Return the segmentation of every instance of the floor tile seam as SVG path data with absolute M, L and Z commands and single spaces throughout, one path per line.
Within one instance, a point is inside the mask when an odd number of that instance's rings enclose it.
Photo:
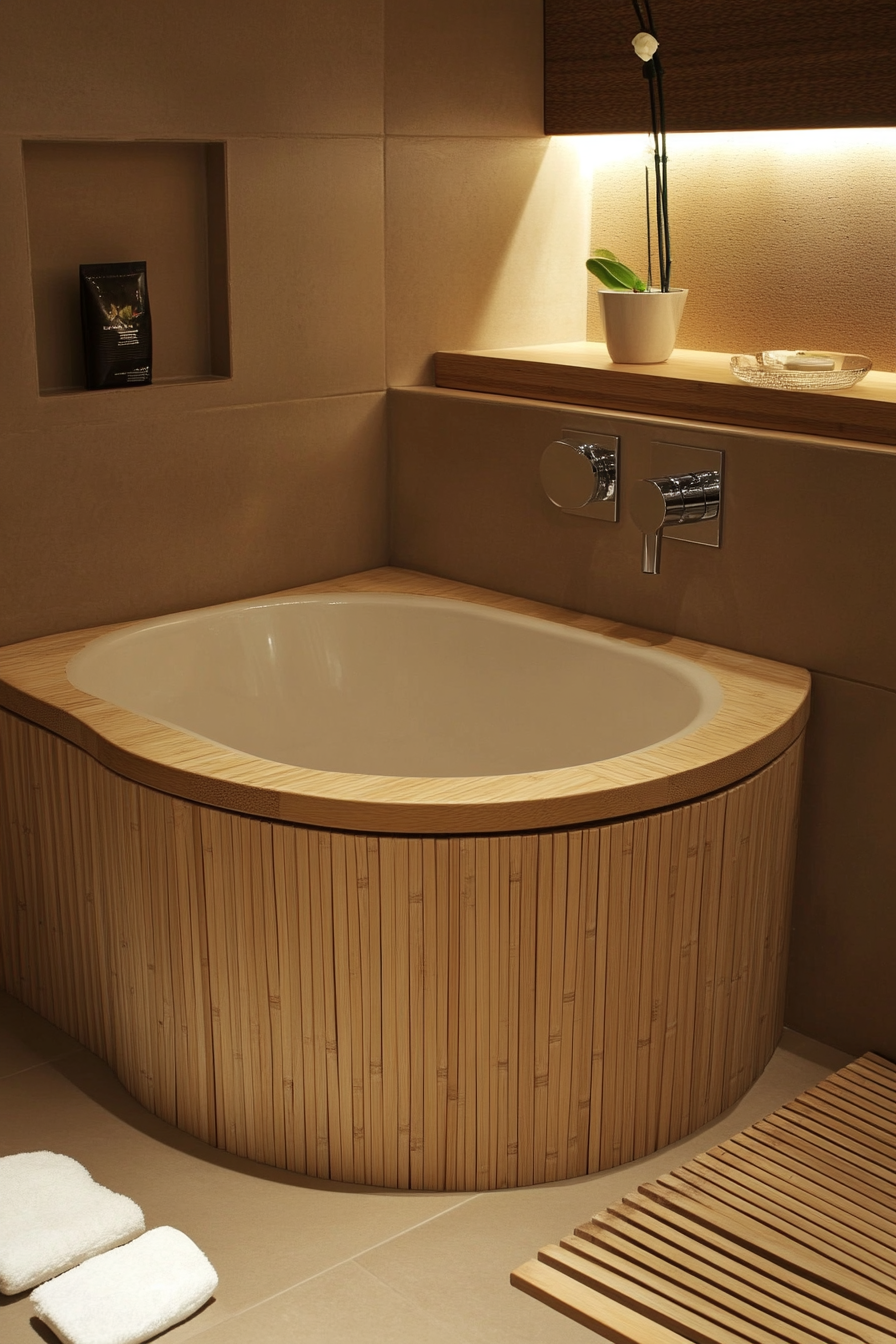
M 358 1261 L 363 1256 L 407 1235 L 479 1198 L 482 1192 L 475 1192 L 459 1202 L 391 1235 L 378 1242 L 363 1248 L 353 1255 L 328 1265 L 320 1270 L 236 1311 L 229 1313 L 223 1320 L 210 1323 L 206 1329 L 196 1333 L 196 1337 L 208 1333 L 219 1326 L 241 1317 L 337 1269 Z M 359 1270 L 365 1268 L 358 1263 Z
M 78 1046 L 47 1059 L 8 1073 L 0 1073 L 0 1083 L 12 1078 L 20 1076 L 25 1073 L 49 1066 L 78 1053 L 83 1053 L 85 1048 L 81 1046 Z
M 444 1328 L 454 1329 L 452 1323 L 431 1310 L 421 1302 L 416 1300 L 404 1292 L 395 1285 L 364 1265 L 358 1263 L 358 1268 L 376 1283 L 398 1296 L 405 1303 L 437 1325 Z M 477 1341 L 468 1335 L 455 1335 L 456 1344 L 477 1344 Z

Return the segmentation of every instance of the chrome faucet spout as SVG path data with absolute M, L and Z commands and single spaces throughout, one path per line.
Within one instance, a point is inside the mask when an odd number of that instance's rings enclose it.
M 662 528 L 654 532 L 644 532 L 642 546 L 642 574 L 656 574 L 660 572 L 660 564 L 662 544 Z
M 659 573 L 664 528 L 687 525 L 716 518 L 719 512 L 721 487 L 720 471 L 712 470 L 676 476 L 671 476 L 637 481 L 633 487 L 630 499 L 630 514 L 643 533 L 642 560 L 642 573 L 655 575 Z

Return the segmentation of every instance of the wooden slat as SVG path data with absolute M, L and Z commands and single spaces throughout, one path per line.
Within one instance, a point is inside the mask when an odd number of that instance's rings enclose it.
M 538 1257 L 559 1273 L 541 1281 L 536 1296 L 600 1332 L 609 1303 L 622 1304 L 690 1341 L 744 1340 L 756 1344 L 883 1344 L 896 1337 L 896 1188 L 844 1155 L 841 1133 L 821 1125 L 801 1131 L 788 1106 L 595 1216 L 557 1246 L 543 1247 Z M 856 1066 L 849 1066 L 799 1097 L 807 1115 L 821 1115 L 855 1093 Z M 882 1143 L 896 1137 L 896 1090 L 889 1109 L 874 1103 Z M 896 1081 L 896 1069 L 882 1059 L 866 1066 Z M 745 829 L 738 819 L 734 831 L 743 858 Z M 528 1266 L 517 1285 L 528 1290 Z
M 793 1245 L 777 1243 L 769 1237 L 744 1236 L 742 1225 L 727 1223 L 717 1210 L 715 1222 L 691 1217 L 668 1198 L 658 1199 L 639 1192 L 626 1197 L 621 1204 L 614 1205 L 611 1211 L 667 1237 L 674 1245 L 685 1244 L 698 1256 L 708 1257 L 713 1265 L 724 1264 L 736 1278 L 755 1273 L 767 1286 L 769 1293 L 783 1297 L 787 1301 L 799 1301 L 804 1309 L 826 1321 L 843 1317 L 846 1324 L 864 1339 L 869 1330 L 889 1338 L 892 1324 L 887 1315 L 829 1285 L 824 1274 L 816 1275 L 814 1261 L 804 1257 L 794 1266 Z
M 769 1143 L 767 1134 L 754 1127 L 741 1133 L 725 1147 L 728 1154 L 743 1149 L 745 1157 L 753 1164 L 758 1164 L 767 1169 L 774 1169 L 778 1179 L 784 1179 L 787 1172 L 797 1183 L 806 1179 L 836 1197 L 858 1202 L 858 1207 L 883 1218 L 889 1228 L 896 1214 L 896 1189 L 878 1191 L 858 1176 L 856 1168 L 843 1167 L 839 1172 L 832 1164 L 827 1153 L 821 1150 L 813 1162 L 806 1153 L 782 1143 Z
M 811 1170 L 828 1172 L 841 1179 L 847 1179 L 851 1188 L 879 1202 L 886 1202 L 896 1213 L 896 1189 L 891 1181 L 880 1176 L 875 1168 L 853 1155 L 824 1145 L 823 1141 L 815 1142 L 810 1132 L 788 1125 L 777 1116 L 760 1122 L 745 1132 L 752 1135 L 772 1149 L 808 1165 Z
M 882 1140 L 876 1128 L 864 1125 L 838 1107 L 817 1102 L 808 1093 L 795 1099 L 783 1109 L 808 1125 L 819 1124 L 829 1131 L 836 1134 L 842 1146 L 873 1155 L 875 1161 L 882 1167 L 896 1174 L 896 1153 L 890 1144 Z
M 420 1084 L 422 1092 L 423 1187 L 431 1189 L 444 1188 L 439 1169 L 440 1057 L 439 1003 L 440 889 L 437 873 L 437 841 L 430 839 L 423 841 L 422 895 L 420 913 L 422 924 L 422 1062 Z
M 681 1335 L 645 1318 L 641 1314 L 610 1299 L 596 1299 L 595 1295 L 586 1285 L 582 1285 L 538 1260 L 532 1260 L 511 1273 L 511 1284 L 593 1330 L 615 1344 L 680 1344 Z
M 841 1071 L 841 1077 L 879 1103 L 881 1099 L 889 1104 L 896 1088 L 889 1087 L 886 1082 L 871 1074 L 865 1069 L 858 1068 L 862 1061 L 857 1061 L 852 1065 Z
M 883 1248 L 867 1236 L 858 1220 L 838 1218 L 833 1207 L 819 1209 L 820 1201 L 805 1190 L 791 1191 L 791 1183 L 785 1182 L 783 1188 L 739 1165 L 716 1161 L 707 1153 L 688 1166 L 685 1181 L 710 1197 L 743 1210 L 745 1214 L 826 1254 L 824 1243 L 838 1246 L 843 1257 L 848 1257 L 856 1271 L 886 1282 L 891 1276 Z
M 674 1266 L 664 1259 L 643 1250 L 635 1257 L 623 1239 L 605 1231 L 596 1239 L 571 1236 L 561 1240 L 561 1247 L 605 1269 L 686 1308 L 696 1316 L 707 1318 L 737 1334 L 745 1333 L 756 1344 L 779 1344 L 783 1336 L 791 1344 L 817 1344 L 817 1337 L 791 1325 L 784 1327 L 780 1319 L 741 1297 L 727 1292 L 717 1279 L 713 1282 L 688 1273 L 680 1264 Z
M 892 1089 L 896 1089 L 896 1064 L 870 1051 L 857 1062 L 857 1066 L 882 1082 Z
M 382 898 L 380 884 L 379 843 L 374 837 L 365 837 L 368 884 L 368 944 L 366 966 L 369 977 L 370 1031 L 369 1097 L 370 1119 L 370 1180 L 373 1185 L 385 1185 L 386 1120 L 384 1090 L 384 1041 L 382 961 Z
M 494 1068 L 490 1058 L 493 1044 L 491 1027 L 492 1011 L 490 954 L 492 945 L 490 936 L 492 868 L 489 839 L 481 838 L 475 841 L 476 861 L 476 891 L 475 914 L 476 947 L 475 964 L 475 1004 L 474 1013 L 476 1046 L 475 1073 L 476 1116 L 475 1153 L 476 1189 L 494 1188 L 494 1173 L 490 1171 L 492 1126 L 495 1122 L 496 1094 L 491 1082 L 497 1083 L 497 1053 L 495 1041 Z
M 609 1267 L 610 1257 L 604 1257 L 599 1269 L 593 1268 L 583 1257 L 561 1247 L 544 1247 L 539 1252 L 539 1260 L 590 1287 L 597 1293 L 621 1304 L 699 1344 L 742 1344 L 747 1337 L 745 1331 L 726 1328 L 725 1324 L 693 1310 L 687 1294 L 673 1298 L 654 1291 L 650 1283 L 642 1280 L 636 1284 Z M 766 1337 L 760 1344 L 769 1344 Z
M 459 1117 L 459 1147 L 458 1168 L 463 1174 L 461 1188 L 472 1190 L 477 1188 L 476 1154 L 477 1124 L 477 1107 L 476 958 L 477 943 L 476 928 L 477 895 L 476 884 L 476 838 L 460 840 L 461 902 L 461 991 L 459 995 L 462 1044 L 462 1113 Z
M 820 1143 L 831 1146 L 830 1151 L 860 1167 L 870 1175 L 888 1182 L 892 1182 L 892 1173 L 878 1158 L 878 1154 L 873 1150 L 865 1147 L 853 1136 L 841 1133 L 838 1128 L 824 1122 L 818 1114 L 811 1111 L 787 1110 L 783 1108 L 773 1116 L 775 1124 L 785 1129 L 787 1133 L 805 1137 L 814 1144 Z
M 561 1011 L 557 1045 L 559 1079 L 556 1091 L 556 1119 L 552 1121 L 556 1135 L 557 1153 L 556 1178 L 563 1179 L 576 1173 L 570 1170 L 570 1105 L 573 1092 L 573 1072 L 576 1056 L 575 1052 L 574 1029 L 580 947 L 582 831 L 573 831 L 568 836 L 565 905 L 564 952 L 563 977 L 561 987 Z M 563 1042 L 570 1042 L 570 1049 L 561 1049 Z
M 896 1316 L 896 1306 L 890 1294 L 884 1293 L 865 1275 L 865 1265 L 858 1272 L 844 1261 L 845 1256 L 832 1260 L 826 1250 L 803 1244 L 791 1237 L 786 1228 L 765 1223 L 753 1217 L 749 1210 L 736 1209 L 733 1203 L 723 1202 L 671 1177 L 664 1177 L 660 1181 L 641 1189 L 653 1198 L 684 1212 L 695 1221 L 722 1232 L 729 1237 L 757 1247 L 771 1259 L 775 1259 L 827 1284 L 854 1301 Z
M 394 889 L 395 998 L 394 1026 L 396 1045 L 397 1072 L 391 1078 L 386 1074 L 385 1083 L 397 1088 L 398 1160 L 398 1188 L 410 1188 L 411 1106 L 410 956 L 409 935 L 410 895 L 409 842 L 405 837 L 384 842 L 383 847 L 391 854 Z
M 508 1103 L 506 1184 L 509 1188 L 519 1183 L 521 1105 L 520 1064 L 520 1035 L 522 1018 L 521 981 L 523 957 L 522 943 L 523 853 L 523 838 L 517 836 L 508 838 L 508 884 L 509 922 L 507 1004 L 508 1027 L 507 1094 Z
M 718 1292 L 737 1314 L 756 1307 L 767 1328 L 785 1332 L 785 1338 L 808 1344 L 821 1338 L 827 1344 L 855 1344 L 854 1318 L 835 1314 L 832 1308 L 824 1309 L 814 1299 L 802 1297 L 792 1289 L 783 1289 L 776 1281 L 721 1252 L 689 1238 L 678 1229 L 674 1234 L 656 1219 L 647 1219 L 647 1227 L 638 1222 L 624 1206 L 616 1206 L 576 1229 L 576 1236 L 604 1243 L 609 1233 L 613 1244 L 637 1266 L 646 1253 L 659 1271 L 674 1282 L 684 1275 L 693 1289 L 713 1299 Z
M 518 1184 L 531 1185 L 535 1180 L 535 1126 L 536 990 L 538 975 L 537 927 L 538 923 L 538 863 L 540 842 L 536 835 L 521 836 L 520 883 L 519 901 L 520 915 L 518 1005 L 519 1020 L 518 1091 L 517 1111 L 518 1123 Z
M 684 1177 L 677 1175 L 662 1176 L 658 1183 L 695 1199 L 701 1203 L 710 1203 L 734 1212 L 744 1220 L 760 1224 L 776 1236 L 784 1237 L 804 1246 L 815 1255 L 829 1255 L 831 1247 L 836 1247 L 841 1261 L 852 1273 L 884 1286 L 892 1282 L 891 1268 L 877 1251 L 869 1249 L 862 1235 L 852 1229 L 845 1231 L 818 1221 L 800 1200 L 772 1187 L 766 1187 L 742 1175 L 738 1180 L 715 1167 L 703 1172 L 703 1164 L 694 1162 Z
M 353 1106 L 354 1088 L 352 1052 L 354 1021 L 352 1010 L 351 957 L 349 942 L 349 900 L 346 847 L 346 836 L 336 834 L 332 839 L 332 920 L 337 1073 L 338 1077 L 338 1120 L 342 1158 L 342 1180 L 355 1181 Z M 356 890 L 352 894 L 352 904 L 356 909 Z
M 820 1084 L 816 1094 L 828 1098 L 837 1111 L 852 1116 L 865 1128 L 890 1146 L 896 1148 L 896 1140 L 890 1130 L 888 1109 L 885 1102 L 878 1104 L 865 1095 L 860 1094 L 849 1086 L 837 1083 L 832 1085 Z

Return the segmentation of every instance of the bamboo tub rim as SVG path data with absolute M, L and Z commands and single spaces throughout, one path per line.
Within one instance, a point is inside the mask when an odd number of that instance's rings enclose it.
M 66 677 L 67 662 L 94 638 L 141 623 L 136 620 L 45 636 L 0 649 L 0 706 L 74 743 L 112 771 L 141 785 L 195 802 L 264 818 L 349 831 L 412 834 L 494 833 L 579 825 L 674 806 L 717 791 L 761 769 L 794 742 L 805 727 L 809 706 L 809 674 L 805 669 L 450 580 L 392 567 L 384 567 L 245 599 L 247 604 L 268 598 L 320 593 L 377 593 L 446 598 L 535 617 L 638 646 L 658 649 L 706 668 L 720 682 L 724 699 L 717 715 L 690 734 L 664 744 L 605 761 L 528 774 L 465 778 L 405 778 L 327 773 L 254 758 L 138 715 L 74 688 Z

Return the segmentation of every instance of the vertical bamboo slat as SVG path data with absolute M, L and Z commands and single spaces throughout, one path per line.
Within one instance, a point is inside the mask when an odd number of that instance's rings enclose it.
M 495 1188 L 508 1188 L 509 1132 L 509 1048 L 511 1011 L 509 973 L 511 955 L 511 869 L 510 838 L 504 835 L 497 843 L 498 872 L 496 924 L 493 935 L 496 939 L 497 961 L 495 984 L 497 1025 L 497 1050 L 495 1095 L 496 1115 L 494 1129 L 495 1159 Z
M 509 1187 L 580 1174 L 645 1154 L 706 1122 L 740 1095 L 763 1068 L 780 1031 L 802 742 L 756 775 L 718 794 L 643 818 L 517 836 L 412 838 L 345 834 L 241 816 L 162 795 L 118 777 L 70 744 L 4 712 L 0 717 L 0 963 L 4 987 L 108 1059 L 128 1089 L 154 1112 L 216 1146 L 294 1171 L 394 1188 L 475 1189 Z
M 290 834 L 272 827 L 276 929 L 276 946 L 269 948 L 269 955 L 278 961 L 282 1033 L 282 1085 L 284 1121 L 284 1167 L 293 1170 L 304 1169 L 306 1164 L 305 1119 L 303 1088 L 303 1062 L 301 1038 L 301 1000 L 299 988 L 303 973 L 298 936 L 296 902 L 289 897 L 296 892 L 295 851 Z
M 357 863 L 358 854 L 355 836 L 345 837 L 345 849 L 348 941 L 349 1005 L 350 1020 L 347 1041 L 343 1044 L 347 1053 L 350 1049 L 351 1131 L 353 1181 L 364 1183 L 366 1170 L 365 1147 L 366 1127 L 364 1102 L 365 1084 L 369 1059 L 369 1039 L 365 1042 L 365 1024 L 362 967 L 361 921 L 362 889 Z M 365 886 L 363 893 L 365 904 L 367 895 Z
M 508 884 L 507 892 L 509 934 L 507 952 L 508 967 L 507 982 L 507 1148 L 506 1185 L 511 1188 L 518 1185 L 520 1116 L 520 1072 L 519 1068 L 521 1007 L 520 992 L 521 940 L 522 841 L 520 836 L 512 836 L 507 839 Z
M 424 1186 L 424 1130 L 425 1108 L 424 1096 L 425 1004 L 425 959 L 423 841 L 415 837 L 408 842 L 408 896 L 407 900 L 408 984 L 407 1002 L 408 1010 L 410 1083 L 409 1104 L 409 1186 L 414 1190 Z
M 423 860 L 421 915 L 423 927 L 423 1016 L 422 1101 L 423 1187 L 431 1189 L 442 1189 L 444 1182 L 439 1160 L 439 1118 L 442 1104 L 440 1094 L 443 1076 L 442 1042 L 439 987 L 440 981 L 441 905 L 443 895 L 439 878 L 439 842 L 428 838 L 422 844 Z
M 491 881 L 490 842 L 487 838 L 477 837 L 475 844 L 475 1026 L 476 1055 L 475 1074 L 476 1117 L 475 1140 L 475 1189 L 484 1190 L 494 1186 L 494 1175 L 490 1171 L 490 1135 L 496 1119 L 492 1106 L 493 1100 L 491 1081 L 496 1079 L 496 1062 L 493 1070 L 490 1058 L 491 1034 L 491 1010 L 490 977 L 492 945 L 490 934 Z
M 538 963 L 537 952 L 539 836 L 522 836 L 521 874 L 519 904 L 520 920 L 518 1067 L 518 1185 L 535 1184 L 535 1105 L 536 1089 L 535 1066 L 536 992 L 538 978 Z
M 446 1054 L 447 1064 L 445 1164 L 445 1189 L 463 1188 L 458 1183 L 458 1152 L 460 1125 L 459 1091 L 461 1086 L 460 1028 L 459 1024 L 460 971 L 460 846 L 448 841 L 448 857 L 447 905 L 448 909 L 445 966 L 447 977 L 445 984 L 446 1010 Z
M 446 1189 L 446 1171 L 449 1147 L 448 1129 L 449 1089 L 449 953 L 451 845 L 445 838 L 438 838 L 435 842 L 436 851 L 437 937 L 437 1083 L 436 1096 L 437 1104 L 436 1137 L 438 1174 L 435 1189 Z
M 354 1181 L 354 1159 L 352 1049 L 353 1031 L 351 981 L 351 957 L 349 943 L 349 887 L 347 871 L 346 836 L 337 833 L 332 838 L 332 954 L 334 974 L 335 1022 L 338 1122 L 342 1160 L 341 1179 Z M 356 904 L 354 891 L 352 905 Z
M 476 879 L 476 854 L 477 838 L 461 839 L 461 984 L 459 996 L 459 1011 L 462 1033 L 462 1123 L 459 1115 L 459 1126 L 461 1137 L 458 1170 L 463 1173 L 463 1188 L 469 1190 L 477 1189 L 476 1156 L 477 1121 L 476 1062 L 477 1044 L 476 987 L 476 912 L 477 902 Z
M 592 1036 L 590 1102 L 588 1153 L 588 1171 L 601 1170 L 601 1151 L 606 1068 L 605 1047 L 607 1032 L 607 981 L 609 910 L 609 889 L 613 827 L 600 829 L 599 835 L 598 877 L 596 901 L 594 1014 Z

